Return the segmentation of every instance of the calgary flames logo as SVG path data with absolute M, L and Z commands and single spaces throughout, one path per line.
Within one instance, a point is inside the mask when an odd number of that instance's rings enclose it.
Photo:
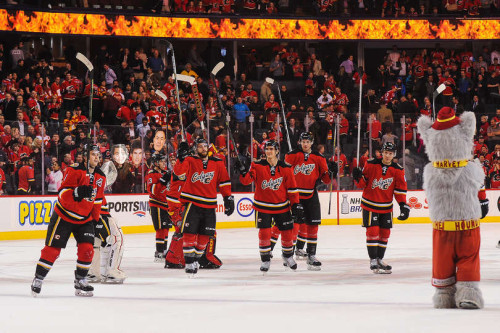
M 373 180 L 372 187 L 372 189 L 374 189 L 378 187 L 383 190 L 387 190 L 392 183 L 393 181 L 393 177 L 385 179 L 381 178 L 378 181 L 377 179 Z
M 203 172 L 199 173 L 195 172 L 192 176 L 191 181 L 192 182 L 194 183 L 198 181 L 204 184 L 209 184 L 213 178 L 214 177 L 214 173 L 213 171 L 209 172 L 206 173 L 202 171 Z
M 275 191 L 279 189 L 282 183 L 283 179 L 283 177 L 281 177 L 276 179 L 264 180 L 262 183 L 262 189 L 264 190 L 268 188 Z
M 301 173 L 305 175 L 310 175 L 314 169 L 315 168 L 315 164 L 304 164 L 304 163 L 301 165 L 296 165 L 294 169 L 294 173 L 295 175 L 299 173 Z

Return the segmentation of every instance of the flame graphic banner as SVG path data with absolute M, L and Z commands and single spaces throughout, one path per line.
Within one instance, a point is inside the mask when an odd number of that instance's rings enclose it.
M 247 19 L 243 18 L 167 17 L 109 15 L 32 11 L 34 12 L 0 10 L 0 31 L 10 31 L 32 33 L 67 34 L 110 36 L 157 37 L 195 39 L 272 39 L 301 40 L 383 40 L 387 39 L 404 40 L 439 40 L 496 39 L 500 36 L 500 20 L 472 20 L 464 19 L 442 20 L 325 20 L 290 19 Z

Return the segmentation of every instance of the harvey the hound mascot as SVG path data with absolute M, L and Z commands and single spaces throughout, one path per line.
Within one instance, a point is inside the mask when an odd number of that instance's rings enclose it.
M 424 189 L 428 200 L 430 217 L 433 224 L 433 259 L 432 284 L 436 289 L 433 299 L 435 308 L 448 308 L 477 309 L 482 308 L 484 304 L 479 284 L 480 278 L 480 235 L 479 220 L 485 217 L 488 211 L 488 203 L 484 189 L 485 174 L 479 163 L 472 160 L 473 138 L 476 126 L 475 114 L 471 112 L 465 112 L 458 118 L 451 107 L 444 107 L 439 111 L 436 121 L 427 116 L 422 116 L 418 121 L 418 130 L 423 140 L 430 163 L 424 167 Z

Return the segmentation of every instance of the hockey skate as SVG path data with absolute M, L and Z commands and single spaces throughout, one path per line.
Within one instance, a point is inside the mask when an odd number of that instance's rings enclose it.
M 163 263 L 165 260 L 165 255 L 161 252 L 155 251 L 154 258 L 154 262 L 157 263 Z
M 31 285 L 31 293 L 33 297 L 37 297 L 40 294 L 43 281 L 44 280 L 38 279 L 40 278 L 35 277 Z
M 392 266 L 391 266 L 387 264 L 381 259 L 377 259 L 378 265 L 378 274 L 391 274 L 392 272 Z
M 82 277 L 75 274 L 74 286 L 75 288 L 75 296 L 92 297 L 94 288 L 90 285 L 85 277 Z
M 106 284 L 123 284 L 124 280 L 128 277 L 127 276 L 122 270 L 116 269 L 111 271 L 106 275 L 102 275 L 101 283 Z
M 186 264 L 185 267 L 185 271 L 187 275 L 188 273 L 188 277 L 192 278 L 196 274 L 198 270 L 198 266 L 197 262 L 192 262 L 194 263 Z
M 186 266 L 180 263 L 172 263 L 168 261 L 165 261 L 165 265 L 164 268 L 169 269 L 182 269 Z
M 309 255 L 307 259 L 308 270 L 313 271 L 320 271 L 322 263 L 318 260 L 316 259 L 315 255 Z
M 297 269 L 297 264 L 294 259 L 293 256 L 288 257 L 282 256 L 283 260 L 283 265 L 288 268 L 294 271 Z
M 304 249 L 298 249 L 298 247 L 295 251 L 295 255 L 297 260 L 301 259 L 305 259 L 309 256 L 308 255 Z
M 270 266 L 271 262 L 269 261 L 264 261 L 261 263 L 260 270 L 261 271 L 265 273 L 269 271 Z
M 370 259 L 370 268 L 374 274 L 378 274 L 379 267 L 378 260 L 376 259 Z
M 500 240 L 499 240 L 496 247 L 500 249 Z

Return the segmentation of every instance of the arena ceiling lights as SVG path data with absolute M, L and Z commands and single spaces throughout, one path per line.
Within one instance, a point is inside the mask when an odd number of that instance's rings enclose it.
M 182 17 L 132 16 L 32 11 L 14 11 L 0 10 L 0 31 L 31 33 L 64 34 L 107 36 L 153 37 L 193 39 L 274 39 L 297 40 L 388 40 L 479 40 L 497 39 L 500 35 L 500 20 L 459 19 L 445 20 L 317 20 L 295 19 L 267 19 Z

